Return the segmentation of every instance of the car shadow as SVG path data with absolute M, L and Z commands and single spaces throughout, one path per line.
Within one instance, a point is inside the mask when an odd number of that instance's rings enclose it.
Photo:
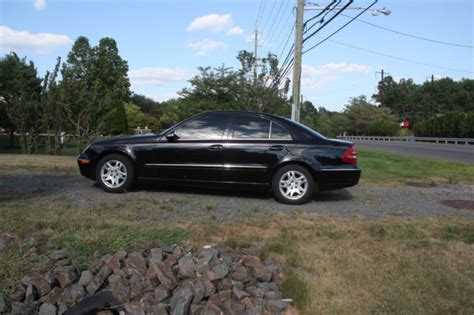
M 230 188 L 213 188 L 207 187 L 185 186 L 144 183 L 141 183 L 134 188 L 134 191 L 160 192 L 177 193 L 192 194 L 225 197 L 234 197 L 250 199 L 268 200 L 274 198 L 271 192 L 262 189 L 253 191 L 243 190 L 238 190 Z M 345 189 L 341 189 L 339 190 L 333 190 L 321 191 L 314 194 L 312 201 L 321 202 L 330 202 L 345 201 L 353 199 L 352 193 Z

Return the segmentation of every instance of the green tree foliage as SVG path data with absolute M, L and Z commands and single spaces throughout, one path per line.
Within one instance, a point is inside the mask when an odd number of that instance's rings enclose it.
M 37 138 L 39 134 L 41 126 L 41 110 L 40 106 L 41 82 L 37 75 L 37 71 L 32 61 L 27 62 L 25 58 L 21 59 L 14 53 L 10 53 L 0 60 L 0 95 L 2 107 L 2 112 L 6 113 L 6 117 L 8 121 L 20 135 L 20 145 L 24 153 L 30 154 L 35 152 L 37 148 Z
M 47 73 L 43 81 L 41 96 L 42 126 L 42 131 L 47 135 L 45 139 L 46 149 L 47 153 L 52 154 L 60 154 L 63 152 L 65 139 L 64 135 L 69 126 L 68 114 L 66 107 L 61 96 L 60 86 L 57 81 L 57 79 L 61 63 L 61 59 L 58 57 L 56 66 L 52 73 Z
M 116 134 L 127 131 L 127 124 L 124 104 L 128 101 L 130 84 L 127 76 L 128 68 L 127 62 L 122 59 L 119 55 L 116 43 L 112 38 L 102 38 L 97 47 L 91 47 L 87 38 L 81 35 L 75 42 L 61 71 L 63 79 L 61 83 L 62 100 L 67 108 L 70 123 L 74 126 L 72 132 L 76 135 L 79 150 L 92 138 L 100 134 Z
M 205 67 L 198 68 L 199 74 L 189 80 L 191 87 L 179 91 L 181 98 L 161 103 L 162 113 L 160 120 L 160 127 L 165 128 L 180 120 L 200 112 L 210 110 L 236 109 L 274 113 L 282 115 L 289 115 L 290 111 L 289 103 L 286 95 L 288 91 L 288 84 L 281 89 L 271 84 L 278 74 L 278 59 L 271 53 L 261 60 L 259 72 L 255 78 L 251 66 L 254 60 L 253 54 L 246 51 L 240 51 L 237 57 L 240 63 L 240 69 L 236 70 L 222 66 L 217 68 Z
M 426 120 L 415 125 L 414 130 L 416 136 L 437 137 L 463 137 L 474 138 L 474 111 L 466 112 L 466 113 L 458 111 L 452 111 L 436 117 Z
M 159 103 L 152 99 L 143 95 L 135 93 L 132 93 L 130 97 L 130 102 L 138 106 L 143 113 L 151 114 L 152 115 L 156 117 L 160 116 L 161 112 Z
M 139 127 L 143 128 L 146 127 L 150 128 L 154 131 L 156 131 L 156 128 L 159 128 L 158 124 L 158 120 L 154 117 L 145 113 L 143 113 L 139 106 L 132 103 L 125 103 L 125 111 L 129 129 L 128 132 L 133 133 L 135 128 Z
M 414 124 L 424 120 L 434 115 L 442 114 L 451 111 L 470 111 L 474 110 L 474 80 L 470 79 L 463 79 L 459 81 L 455 81 L 450 78 L 444 78 L 432 81 L 427 81 L 421 84 L 416 84 L 410 79 L 401 79 L 398 83 L 390 76 L 386 76 L 383 81 L 379 82 L 378 93 L 374 94 L 373 98 L 382 105 L 391 109 L 396 116 L 401 120 L 407 120 Z

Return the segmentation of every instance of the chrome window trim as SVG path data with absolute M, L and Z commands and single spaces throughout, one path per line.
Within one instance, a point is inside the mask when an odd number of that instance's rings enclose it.
M 243 169 L 267 169 L 267 166 L 251 165 L 229 164 L 207 164 L 185 163 L 181 163 L 183 164 L 175 163 L 148 163 L 144 165 L 146 166 L 153 167 L 196 167 L 213 168 L 234 169 L 240 168 Z

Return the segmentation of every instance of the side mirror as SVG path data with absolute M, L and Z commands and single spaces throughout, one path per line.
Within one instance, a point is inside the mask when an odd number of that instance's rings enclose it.
M 173 142 L 177 140 L 178 140 L 179 137 L 178 137 L 174 131 L 172 131 L 167 134 L 166 133 L 166 138 L 169 142 Z

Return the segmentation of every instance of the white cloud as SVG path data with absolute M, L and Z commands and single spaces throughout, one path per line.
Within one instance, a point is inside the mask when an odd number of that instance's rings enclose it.
M 187 31 L 208 30 L 214 32 L 223 32 L 232 28 L 233 26 L 232 18 L 231 14 L 226 14 L 222 15 L 216 14 L 209 14 L 209 15 L 198 17 L 192 21 L 190 25 L 188 26 Z
M 237 35 L 241 35 L 245 32 L 244 31 L 241 27 L 237 26 L 230 28 L 227 32 L 226 34 L 229 36 Z
M 131 70 L 128 73 L 132 85 L 165 85 L 172 82 L 177 81 L 183 81 L 188 79 L 192 76 L 187 70 L 179 68 L 141 68 L 143 69 Z
M 224 42 L 206 39 L 199 41 L 190 43 L 186 46 L 193 49 L 195 55 L 205 56 L 209 54 L 212 50 L 213 51 L 217 49 L 224 48 L 227 46 Z
M 3 52 L 17 51 L 27 49 L 40 53 L 48 53 L 58 48 L 71 45 L 73 41 L 66 35 L 62 35 L 47 33 L 32 34 L 27 31 L 15 31 L 6 26 L 2 25 L 0 28 L 0 50 Z
M 338 79 L 338 75 L 344 73 L 367 73 L 372 71 L 372 67 L 363 65 L 356 64 L 338 63 L 330 63 L 319 66 L 314 66 L 306 64 L 302 64 L 302 87 L 310 89 L 319 89 Z
M 44 10 L 46 7 L 46 0 L 34 0 L 33 3 L 34 6 L 36 10 L 41 11 L 39 10 Z

